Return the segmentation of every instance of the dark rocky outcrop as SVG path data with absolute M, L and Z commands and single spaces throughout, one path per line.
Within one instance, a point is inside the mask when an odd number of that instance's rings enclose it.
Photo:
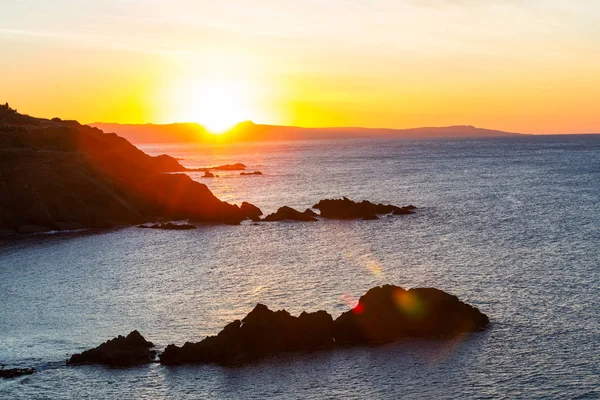
M 241 172 L 240 175 L 243 176 L 259 175 L 263 175 L 263 173 L 259 171 L 255 171 L 250 173 L 245 172 Z
M 242 212 L 255 222 L 260 220 L 260 216 L 264 213 L 257 207 L 247 202 L 242 202 L 240 208 Z
M 354 219 L 358 218 L 369 219 L 377 219 L 373 217 L 381 214 L 398 213 L 412 213 L 414 206 L 399 207 L 393 205 L 375 204 L 365 200 L 361 202 L 355 202 L 345 197 L 341 199 L 325 199 L 320 201 L 311 208 L 320 209 L 320 216 L 325 218 L 336 219 Z
M 159 223 L 161 224 L 145 225 L 140 225 L 137 227 L 142 228 L 149 229 L 172 230 L 191 230 L 196 229 L 196 226 L 191 224 L 185 224 L 163 223 Z
M 37 371 L 33 368 L 14 368 L 10 369 L 0 369 L 0 378 L 5 378 L 7 379 L 14 378 L 26 375 L 30 375 L 36 372 Z
M 335 320 L 325 311 L 310 313 L 303 312 L 299 317 L 294 317 L 284 310 L 273 312 L 260 303 L 242 320 L 236 320 L 229 324 L 216 336 L 208 337 L 197 343 L 186 342 L 182 347 L 170 344 L 159 357 L 162 364 L 171 365 L 191 363 L 214 363 L 229 364 L 249 362 L 271 355 L 293 351 L 312 351 L 343 346 L 384 344 L 408 337 L 431 338 L 450 338 L 461 334 L 483 330 L 489 325 L 489 318 L 476 308 L 460 301 L 457 297 L 434 288 L 406 289 L 390 285 L 372 288 L 360 298 L 358 305 Z
M 288 206 L 280 207 L 276 212 L 265 217 L 263 220 L 268 222 L 288 220 L 291 221 L 305 221 L 303 222 L 318 221 L 315 217 L 309 214 L 300 212 Z
M 19 114 L 5 106 L 0 111 L 0 228 L 17 232 L 34 232 L 42 230 L 62 230 L 74 226 L 81 228 L 105 228 L 113 226 L 138 224 L 159 219 L 172 220 L 189 219 L 200 222 L 231 223 L 250 218 L 239 207 L 217 199 L 205 185 L 194 181 L 187 175 L 174 172 L 187 170 L 173 158 L 165 155 L 154 157 L 149 156 L 121 137 L 71 121 L 41 119 Z
M 157 351 L 151 350 L 154 345 L 150 342 L 145 340 L 143 336 L 137 331 L 133 331 L 126 338 L 120 335 L 116 338 L 110 340 L 93 349 L 87 350 L 80 354 L 73 354 L 66 364 L 71 365 L 96 364 L 110 366 L 130 366 L 149 363 L 153 362 Z
M 441 337 L 451 337 L 464 333 L 479 331 L 485 329 L 489 323 L 488 317 L 477 309 L 461 301 L 457 297 L 434 288 L 420 288 L 406 290 L 396 286 L 386 285 L 373 288 L 360 298 L 357 306 L 353 309 L 344 313 L 334 321 L 333 335 L 337 345 L 368 344 L 377 344 L 390 342 L 406 337 L 434 338 Z
M 204 175 L 201 177 L 206 178 L 211 178 L 215 177 L 215 175 L 209 171 L 207 169 L 205 172 L 204 170 Z
M 309 208 L 310 209 L 307 209 L 302 213 L 308 216 L 315 217 L 316 217 L 319 215 L 313 211 L 313 210 Z
M 218 166 L 216 166 L 208 168 L 209 169 L 215 170 L 234 171 L 244 170 L 247 168 L 245 164 L 240 163 L 237 163 L 233 164 L 229 164 Z
M 299 351 L 308 351 L 330 347 L 334 345 L 332 334 L 332 317 L 324 311 L 309 313 L 304 312 L 298 317 L 291 316 L 286 310 L 272 311 L 262 304 L 258 304 L 242 321 L 237 320 L 229 324 L 216 336 L 208 337 L 197 343 L 186 343 L 181 347 L 170 344 L 160 356 L 160 363 L 169 365 L 191 363 L 216 363 L 227 364 L 248 362 L 267 356 L 284 352 Z

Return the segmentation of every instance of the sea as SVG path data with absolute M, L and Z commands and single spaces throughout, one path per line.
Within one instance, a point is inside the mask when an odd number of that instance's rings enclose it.
M 268 214 L 287 204 L 301 211 L 328 197 L 418 206 L 416 214 L 374 220 L 254 223 L 247 221 L 238 226 L 205 224 L 192 231 L 163 231 L 128 227 L 98 232 L 82 231 L 0 238 L 0 364 L 10 367 L 36 367 L 36 374 L 0 382 L 0 399 L 515 399 L 600 399 L 600 135 L 562 135 L 558 136 L 514 136 L 497 138 L 362 140 L 261 142 L 229 145 L 174 144 L 141 146 L 149 155 L 170 154 L 191 168 L 244 162 L 250 172 L 261 171 L 263 176 L 240 176 L 239 171 L 218 171 L 212 180 L 190 172 L 192 178 L 207 185 L 218 198 L 232 203 L 251 202 Z M 179 345 L 218 333 L 228 322 L 242 318 L 258 303 L 295 314 L 324 309 L 336 317 L 351 307 L 370 287 L 391 283 L 405 288 L 437 287 L 486 312 L 492 322 L 488 330 L 449 340 L 404 340 L 389 345 L 276 356 L 249 365 L 228 367 L 214 365 L 162 366 L 158 363 L 132 368 L 66 367 L 69 356 L 136 329 L 161 349 L 171 343 Z

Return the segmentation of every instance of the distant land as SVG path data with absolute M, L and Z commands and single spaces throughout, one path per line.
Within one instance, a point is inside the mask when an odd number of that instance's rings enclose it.
M 256 124 L 248 120 L 238 124 L 231 129 L 220 135 L 213 134 L 200 124 L 194 123 L 150 124 L 93 123 L 89 125 L 107 132 L 114 132 L 134 143 L 176 143 L 197 142 L 201 143 L 220 142 L 301 140 L 347 139 L 364 138 L 447 138 L 474 137 L 496 137 L 520 135 L 519 133 L 513 133 L 496 130 L 485 129 L 467 125 L 442 127 L 426 127 L 406 129 L 387 129 L 351 127 L 311 128 Z

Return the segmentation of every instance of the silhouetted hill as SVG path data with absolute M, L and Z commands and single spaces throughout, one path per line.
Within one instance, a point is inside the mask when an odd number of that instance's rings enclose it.
M 275 141 L 282 140 L 314 140 L 360 138 L 448 138 L 471 137 L 493 137 L 518 135 L 514 133 L 478 128 L 471 126 L 430 127 L 406 129 L 381 129 L 354 127 L 320 128 L 306 128 L 289 126 L 263 125 L 249 121 L 240 123 L 222 135 L 213 135 L 200 125 L 193 123 L 157 125 L 148 124 L 140 125 L 131 124 L 97 123 L 91 125 L 104 130 L 118 133 L 135 143 L 159 143 L 192 142 L 208 143 L 215 142 Z
M 126 138 L 133 143 L 181 143 L 201 141 L 203 137 L 208 135 L 213 136 L 203 127 L 196 123 L 177 123 L 164 125 L 156 124 L 128 124 L 106 123 L 94 123 L 89 125 L 95 127 L 107 132 L 114 132 Z
M 52 229 L 68 229 L 140 223 L 158 218 L 174 219 L 189 218 L 198 221 L 223 222 L 235 222 L 246 218 L 246 212 L 235 206 L 218 200 L 205 185 L 194 181 L 186 175 L 166 173 L 186 170 L 175 159 L 166 155 L 151 157 L 114 133 L 107 134 L 96 128 L 82 125 L 75 121 L 64 121 L 57 118 L 50 120 L 22 115 L 5 105 L 0 107 L 0 228 L 23 232 Z

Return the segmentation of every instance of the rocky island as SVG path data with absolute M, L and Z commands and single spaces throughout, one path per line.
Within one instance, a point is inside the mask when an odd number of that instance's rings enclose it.
M 87 350 L 80 354 L 74 354 L 67 362 L 68 365 L 73 365 L 96 364 L 110 366 L 130 366 L 149 363 L 153 361 L 157 352 L 151 349 L 154 347 L 153 343 L 149 342 L 137 331 L 134 331 L 125 337 L 119 336 L 104 343 L 93 349 Z
M 373 288 L 360 298 L 357 305 L 334 320 L 326 311 L 302 312 L 297 318 L 284 310 L 273 311 L 263 304 L 259 304 L 241 320 L 236 320 L 226 325 L 218 335 L 208 337 L 197 343 L 188 342 L 181 346 L 170 344 L 159 356 L 161 364 L 170 365 L 212 363 L 230 365 L 247 363 L 272 355 L 291 352 L 307 352 L 346 346 L 386 344 L 404 338 L 449 338 L 486 329 L 490 322 L 488 317 L 476 308 L 461 301 L 455 296 L 434 288 L 405 289 L 391 284 Z M 121 336 L 108 341 L 93 349 L 71 356 L 67 365 L 98 364 L 112 366 L 129 366 L 153 362 L 156 354 L 152 343 L 147 341 L 138 331 L 133 331 L 126 337 Z
M 316 213 L 310 208 L 302 212 L 288 206 L 281 207 L 274 213 L 267 215 L 262 221 L 270 222 L 277 221 L 296 221 L 311 222 L 318 221 L 317 217 L 322 217 L 326 219 L 352 219 L 375 220 L 379 219 L 378 215 L 384 214 L 401 215 L 413 214 L 416 207 L 411 205 L 401 207 L 392 205 L 375 204 L 365 200 L 359 203 L 344 197 L 341 199 L 325 199 L 314 205 L 312 208 L 320 210 L 320 214 Z
M 355 202 L 345 197 L 341 199 L 325 199 L 312 206 L 312 208 L 320 210 L 320 216 L 324 218 L 337 219 L 354 219 L 358 218 L 367 219 L 378 219 L 377 215 L 393 213 L 395 215 L 412 214 L 417 207 L 410 205 L 402 207 L 392 205 L 378 204 L 371 203 L 370 201 L 364 200 L 361 202 Z
M 353 345 L 374 345 L 392 342 L 402 338 L 450 338 L 462 334 L 484 330 L 489 324 L 489 318 L 477 309 L 461 301 L 455 296 L 434 288 L 405 289 L 391 285 L 373 288 L 360 298 L 357 305 L 334 320 L 326 311 L 304 312 L 296 318 L 284 310 L 272 311 L 260 303 L 244 319 L 231 322 L 216 336 L 208 337 L 197 343 L 186 342 L 183 346 L 169 345 L 159 357 L 162 364 L 208 363 L 233 364 L 248 362 L 267 356 L 286 352 L 309 351 Z

